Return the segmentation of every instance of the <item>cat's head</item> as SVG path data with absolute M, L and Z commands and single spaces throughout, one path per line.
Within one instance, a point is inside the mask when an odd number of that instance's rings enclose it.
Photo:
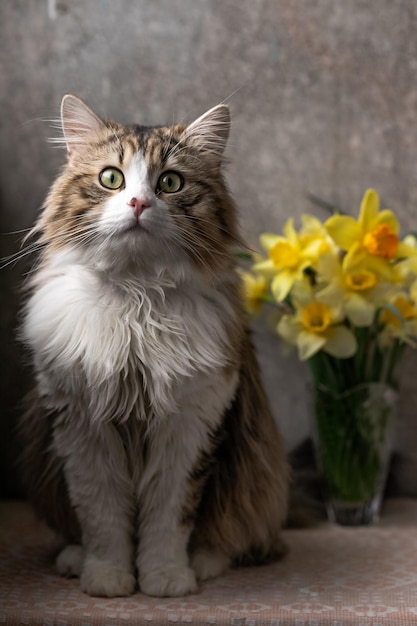
M 48 195 L 43 212 L 36 227 L 48 252 L 71 249 L 85 262 L 91 262 L 106 269 L 135 264 L 150 266 L 188 265 L 211 273 L 223 268 L 230 262 L 230 249 L 237 239 L 234 205 L 228 193 L 221 171 L 223 155 L 230 129 L 230 116 L 228 106 L 218 105 L 190 124 L 155 127 L 126 126 L 101 119 L 78 98 L 67 94 L 62 101 L 61 120 L 67 152 L 67 162 Z

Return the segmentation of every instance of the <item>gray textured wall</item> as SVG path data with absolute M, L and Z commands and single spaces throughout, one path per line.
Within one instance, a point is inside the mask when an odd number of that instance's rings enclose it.
M 6 233 L 29 227 L 64 154 L 48 145 L 45 138 L 52 133 L 43 120 L 56 117 L 62 95 L 70 91 L 84 98 L 98 113 L 123 121 L 153 124 L 191 118 L 228 97 L 234 123 L 228 155 L 231 161 L 228 178 L 240 208 L 243 234 L 255 245 L 262 230 L 280 230 L 287 216 L 312 211 L 324 218 L 305 198 L 309 191 L 344 209 L 356 212 L 364 190 L 371 185 L 378 189 L 386 205 L 398 212 L 405 230 L 417 228 L 417 3 L 413 0 L 382 0 L 378 2 L 319 0 L 125 0 L 2 0 L 0 4 L 0 112 L 1 232 Z M 283 358 L 278 340 L 261 327 L 257 338 L 268 387 L 289 448 L 298 443 L 307 431 L 307 410 L 304 390 L 308 372 L 295 358 Z M 2 410 L 1 426 L 3 484 L 16 403 L 27 383 L 13 338 L 19 286 L 24 263 L 1 270 L 1 374 Z M 415 382 L 416 355 L 407 355 L 404 371 L 399 436 L 404 455 L 404 468 L 415 460 L 417 389 Z M 19 235 L 1 235 L 2 257 L 17 250 Z M 416 489 L 417 478 L 409 478 L 407 489 Z

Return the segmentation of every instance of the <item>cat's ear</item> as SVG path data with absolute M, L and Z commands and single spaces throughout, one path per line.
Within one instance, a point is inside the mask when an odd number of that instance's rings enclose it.
M 64 95 L 61 105 L 61 120 L 64 137 L 67 147 L 68 156 L 73 157 L 82 152 L 83 148 L 88 141 L 98 135 L 105 127 L 104 122 L 80 99 L 72 95 Z
M 190 124 L 186 129 L 185 134 L 187 141 L 195 144 L 202 150 L 212 155 L 220 161 L 226 146 L 230 130 L 231 120 L 229 107 L 224 104 L 220 104 L 211 109 Z

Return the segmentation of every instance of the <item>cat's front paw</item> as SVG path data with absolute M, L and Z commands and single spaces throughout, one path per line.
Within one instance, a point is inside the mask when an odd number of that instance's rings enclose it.
M 230 564 L 230 559 L 222 552 L 214 550 L 204 549 L 198 549 L 192 556 L 191 561 L 191 565 L 196 574 L 198 580 L 203 581 L 216 577 L 226 570 Z
M 58 571 L 61 576 L 72 577 L 79 577 L 81 574 L 84 556 L 84 552 L 81 545 L 69 544 L 60 552 L 56 560 L 56 566 Z
M 141 576 L 139 582 L 140 590 L 147 595 L 161 597 L 175 597 L 182 596 L 196 592 L 198 588 L 194 571 L 188 567 L 169 567 L 165 569 L 151 571 Z
M 80 580 L 81 588 L 84 592 L 91 596 L 108 597 L 128 596 L 132 594 L 135 590 L 136 583 L 135 578 L 131 572 L 109 562 L 91 557 L 85 561 Z

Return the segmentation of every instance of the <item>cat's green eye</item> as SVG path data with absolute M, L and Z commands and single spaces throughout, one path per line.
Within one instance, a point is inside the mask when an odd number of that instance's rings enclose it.
M 166 193 L 175 193 L 181 190 L 184 184 L 184 180 L 182 176 L 176 172 L 172 171 L 167 171 L 160 176 L 158 180 L 157 186 L 157 190 Z
M 124 176 L 122 172 L 116 168 L 106 168 L 100 173 L 99 178 L 100 184 L 104 187 L 111 190 L 117 190 L 121 188 L 124 183 Z

